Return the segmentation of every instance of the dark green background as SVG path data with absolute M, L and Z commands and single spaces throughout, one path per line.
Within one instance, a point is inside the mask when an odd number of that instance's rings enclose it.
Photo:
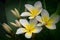
M 46 5 L 46 9 L 49 11 L 50 15 L 56 12 L 56 14 L 59 14 L 60 16 L 60 1 L 58 0 L 45 0 L 45 3 L 44 0 L 0 0 L 0 40 L 14 40 L 14 37 L 13 39 L 11 38 L 6 37 L 5 35 L 6 33 L 1 24 L 5 22 L 7 23 L 15 20 L 16 19 L 12 14 L 10 10 L 16 8 L 18 9 L 21 14 L 23 12 L 25 7 L 23 6 L 28 3 L 33 5 L 36 1 L 41 1 L 43 6 L 44 9 L 45 7 L 44 6 L 44 2 Z M 56 25 L 56 29 L 54 30 L 49 30 L 46 28 L 44 28 L 38 35 L 37 33 L 34 39 L 35 40 L 60 40 L 60 20 Z M 25 35 L 20 35 L 21 40 L 30 40 L 32 39 L 27 39 L 23 36 Z M 11 28 L 16 32 L 13 27 Z

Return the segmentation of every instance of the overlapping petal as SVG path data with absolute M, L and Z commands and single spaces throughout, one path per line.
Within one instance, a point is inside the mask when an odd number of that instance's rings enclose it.
M 28 21 L 25 19 L 20 19 L 20 22 L 25 28 L 27 23 L 28 26 L 29 25 Z
M 32 37 L 32 33 L 25 33 L 25 37 L 27 38 L 31 38 Z
M 31 9 L 35 8 L 33 6 L 29 4 L 25 4 L 25 8 L 30 11 L 31 11 Z
M 26 32 L 27 31 L 23 28 L 19 28 L 19 30 L 18 28 L 16 34 L 21 34 Z
M 36 18 L 39 22 L 43 22 L 43 21 L 41 16 L 37 16 Z
M 20 15 L 22 16 L 26 17 L 24 16 L 28 16 L 32 15 L 28 12 L 24 12 Z
M 47 28 L 53 30 L 51 29 L 56 29 L 56 25 L 54 24 L 50 24 L 46 25 Z
M 42 27 L 40 27 L 35 29 L 31 32 L 35 33 L 39 33 L 42 29 Z

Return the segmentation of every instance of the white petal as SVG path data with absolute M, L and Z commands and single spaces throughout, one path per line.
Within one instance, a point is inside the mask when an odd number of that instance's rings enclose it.
M 47 28 L 53 30 L 51 29 L 56 29 L 56 24 L 55 26 L 54 24 L 50 26 L 46 26 Z
M 42 29 L 42 27 L 39 27 L 34 30 L 33 29 L 33 33 L 39 33 Z
M 43 9 L 44 8 L 40 8 L 38 13 L 41 13 Z
M 16 34 L 20 34 L 25 33 L 25 29 L 24 28 L 21 28 L 17 29 L 17 30 Z
M 36 19 L 40 22 L 42 22 L 42 20 L 41 16 L 36 16 Z
M 28 12 L 24 12 L 20 15 L 24 17 L 26 16 L 30 16 L 30 13 Z
M 25 27 L 27 26 L 25 24 L 29 25 L 28 21 L 25 19 L 20 19 L 20 23 Z
M 35 26 L 37 23 L 37 21 L 35 17 L 34 19 L 30 19 L 30 23 L 33 23 Z
M 56 16 L 54 20 L 55 24 L 56 23 L 60 20 L 59 18 L 60 18 L 59 16 Z
M 52 23 L 54 24 L 57 23 L 60 19 L 59 20 L 60 16 L 58 15 L 52 15 L 50 19 L 54 20 L 53 21 Z
M 37 1 L 34 5 L 34 7 L 41 8 L 42 8 L 42 5 L 40 1 Z
M 48 16 L 49 18 L 49 14 L 47 10 L 43 9 L 41 13 L 42 16 Z
M 25 36 L 27 38 L 31 38 L 32 37 L 32 33 L 26 33 Z
M 45 24 L 39 23 L 38 22 L 37 26 L 43 26 Z
M 35 17 L 29 17 L 29 19 L 33 19 Z
M 33 6 L 29 4 L 25 4 L 25 8 L 30 11 L 31 11 L 31 9 L 35 8 Z
M 40 14 L 41 13 L 43 8 L 38 9 L 39 11 L 36 15 L 36 16 Z

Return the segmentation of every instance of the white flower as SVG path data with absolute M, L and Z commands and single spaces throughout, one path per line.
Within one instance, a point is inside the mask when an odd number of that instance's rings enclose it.
M 20 23 L 25 27 L 23 28 L 19 28 L 16 33 L 16 34 L 20 34 L 25 33 L 25 37 L 27 38 L 31 38 L 32 37 L 32 33 L 38 33 L 42 30 L 42 26 L 41 28 L 37 28 L 36 23 L 38 22 L 35 22 L 32 20 L 31 19 L 29 24 L 28 21 L 25 19 L 20 19 Z
M 49 18 L 49 14 L 47 10 L 43 9 L 41 13 L 41 16 L 37 16 L 36 18 L 40 23 L 40 27 L 42 22 L 42 25 L 44 25 L 49 29 L 56 29 L 56 25 L 55 25 L 59 20 L 59 16 L 54 14 L 50 17 Z M 39 25 L 39 24 L 38 23 L 38 25 Z
M 42 9 L 42 5 L 40 1 L 38 1 L 33 5 L 35 6 L 33 6 L 29 4 L 25 4 L 25 8 L 30 12 L 24 12 L 20 15 L 24 17 L 26 16 L 29 16 L 29 19 L 33 19 L 33 18 L 41 13 Z

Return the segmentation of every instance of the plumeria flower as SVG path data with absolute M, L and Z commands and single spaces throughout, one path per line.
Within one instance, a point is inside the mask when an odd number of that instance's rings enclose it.
M 17 29 L 17 30 L 16 34 L 20 34 L 25 33 L 25 37 L 27 38 L 31 38 L 32 37 L 32 33 L 38 33 L 42 30 L 42 26 L 41 28 L 38 28 L 36 25 L 37 21 L 35 24 L 35 22 L 31 20 L 30 23 L 25 19 L 20 19 L 20 22 L 23 26 L 23 28 L 21 28 Z
M 38 1 L 33 5 L 35 6 L 33 6 L 29 4 L 25 4 L 25 8 L 30 12 L 24 12 L 20 15 L 24 17 L 26 16 L 29 16 L 29 19 L 32 19 L 41 13 L 42 9 L 42 5 L 40 1 Z
M 50 17 L 49 18 L 49 14 L 47 10 L 43 9 L 41 13 L 41 16 L 37 16 L 36 19 L 41 23 L 37 24 L 41 26 L 44 25 L 49 29 L 56 29 L 56 25 L 55 25 L 59 20 L 59 16 L 58 15 L 54 15 L 54 14 Z

